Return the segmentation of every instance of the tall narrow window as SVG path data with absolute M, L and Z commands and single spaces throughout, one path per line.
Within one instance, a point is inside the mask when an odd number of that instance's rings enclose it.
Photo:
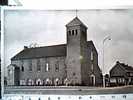
M 93 62 L 91 65 L 91 69 L 93 72 L 94 69 Z
M 49 63 L 47 62 L 45 66 L 45 70 L 47 73 L 50 69 Z
M 68 34 L 71 35 L 71 31 L 68 31 Z
M 93 55 L 93 51 L 91 51 L 91 60 L 95 59 L 94 58 Z
M 24 69 L 24 63 L 22 59 L 21 64 L 21 70 L 23 73 Z
M 74 35 L 74 30 L 72 30 L 72 35 Z
M 32 60 L 29 60 L 29 71 L 32 71 Z
M 57 61 L 55 65 L 55 70 L 56 72 L 59 71 L 59 61 Z
M 76 29 L 75 32 L 76 36 L 78 32 L 77 31 Z
M 24 67 L 23 65 L 21 70 L 22 70 L 23 73 L 24 71 Z
M 37 71 L 41 71 L 41 66 L 40 59 L 38 59 L 37 62 Z

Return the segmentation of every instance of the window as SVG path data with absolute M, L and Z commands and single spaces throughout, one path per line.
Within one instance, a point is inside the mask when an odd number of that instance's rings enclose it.
M 41 71 L 41 66 L 40 59 L 38 59 L 37 62 L 37 71 Z
M 110 82 L 112 83 L 116 83 L 116 79 L 114 78 L 110 78 Z
M 120 83 L 124 83 L 125 81 L 125 79 L 123 78 L 118 78 L 118 82 Z
M 75 32 L 76 36 L 78 32 L 77 31 L 76 29 Z
M 45 70 L 47 73 L 50 69 L 49 63 L 47 62 L 45 66 Z
M 22 59 L 21 64 L 21 70 L 23 73 L 24 69 L 24 63 Z
M 12 73 L 12 70 L 9 69 L 8 72 L 9 77 Z
M 24 68 L 23 65 L 21 69 L 22 71 L 23 72 L 24 72 Z
M 91 65 L 91 69 L 93 72 L 94 69 L 93 62 Z
M 91 51 L 91 60 L 93 60 L 93 51 Z
M 72 30 L 72 35 L 74 35 L 74 30 Z
M 48 78 L 46 78 L 45 83 L 47 85 L 51 85 L 52 84 L 52 80 L 51 80 Z
M 43 81 L 41 79 L 37 79 L 36 81 L 36 85 L 41 86 L 39 85 L 43 85 Z
M 25 80 L 20 80 L 20 85 L 26 85 L 26 84 Z
M 59 78 L 56 78 L 54 82 L 55 86 L 59 85 L 60 83 L 60 82 Z
M 57 61 L 55 65 L 55 70 L 56 72 L 59 71 L 59 62 Z
M 71 35 L 71 31 L 68 31 L 68 34 Z
M 27 85 L 32 86 L 30 85 L 34 85 L 34 81 L 32 79 L 28 79 L 27 84 Z
M 77 75 L 75 74 L 77 73 L 73 72 L 73 76 Z
M 32 60 L 29 60 L 29 71 L 32 71 Z
M 130 76 L 133 76 L 133 73 L 130 73 Z

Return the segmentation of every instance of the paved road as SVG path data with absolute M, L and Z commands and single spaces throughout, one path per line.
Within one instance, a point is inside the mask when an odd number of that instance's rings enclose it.
M 70 95 L 89 95 L 104 94 L 122 94 L 133 93 L 133 86 L 129 86 L 117 87 L 104 88 L 100 87 L 84 87 L 74 86 L 76 87 L 69 86 L 65 87 L 65 86 L 60 87 L 58 86 L 53 87 L 49 86 L 14 86 L 12 87 L 6 87 L 5 90 L 5 94 L 44 94 L 48 95 L 49 94 Z

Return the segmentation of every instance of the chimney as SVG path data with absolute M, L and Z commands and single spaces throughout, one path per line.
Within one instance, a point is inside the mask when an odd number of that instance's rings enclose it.
M 119 64 L 121 62 L 118 61 L 115 63 Z
M 24 46 L 24 49 L 28 49 L 28 46 Z

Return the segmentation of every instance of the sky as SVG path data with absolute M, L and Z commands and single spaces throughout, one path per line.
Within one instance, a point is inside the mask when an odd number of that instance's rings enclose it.
M 50 0 L 8 0 L 9 5 L 14 5 L 26 7 L 39 8 L 54 9 L 78 9 L 76 8 L 81 9 L 96 8 L 98 7 L 103 8 L 109 7 L 114 8 L 118 8 L 120 6 L 124 7 L 126 6 L 130 7 L 128 6 L 132 6 L 133 2 L 132 0 L 84 0 L 84 3 L 83 0 L 58 0 L 58 2 L 55 0 L 56 1 Z
M 24 48 L 24 46 L 28 46 L 32 43 L 36 43 L 40 46 L 46 46 L 51 45 L 62 44 L 66 43 L 66 29 L 65 25 L 73 19 L 76 15 L 76 11 L 74 10 L 53 10 L 49 11 L 43 10 L 6 10 L 4 16 L 4 25 L 5 29 L 4 30 L 4 39 L 5 45 L 4 43 L 5 59 L 5 66 L 8 66 L 10 63 L 10 59 L 14 56 Z M 127 64 L 133 66 L 133 27 L 133 11 L 132 9 L 114 10 L 108 10 L 106 9 L 102 10 L 98 9 L 100 10 L 78 10 L 77 15 L 80 20 L 88 27 L 87 34 L 87 41 L 92 40 L 98 52 L 99 63 L 99 67 L 103 69 L 102 64 L 103 66 L 103 60 L 102 62 L 103 55 L 102 50 L 103 52 L 103 40 L 105 37 L 110 35 L 111 39 L 112 40 L 106 40 L 104 46 L 104 72 L 108 73 L 111 68 L 115 65 L 116 61 L 119 61 Z

